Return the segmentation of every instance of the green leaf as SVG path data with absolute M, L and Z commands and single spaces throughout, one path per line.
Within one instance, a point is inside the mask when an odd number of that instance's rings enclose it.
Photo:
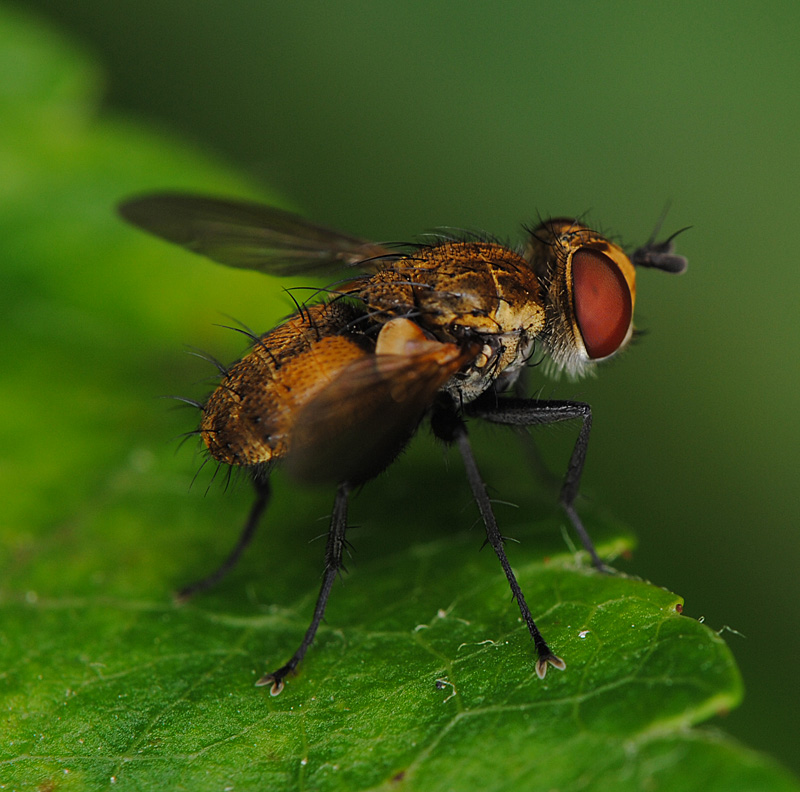
M 524 540 L 508 550 L 540 627 L 568 668 L 541 681 L 534 674 L 531 643 L 494 556 L 477 552 L 482 540 L 456 461 L 449 473 L 423 440 L 353 503 L 351 573 L 334 589 L 327 620 L 299 673 L 278 698 L 252 685 L 259 675 L 288 659 L 304 631 L 316 597 L 323 546 L 308 542 L 323 531 L 329 495 L 294 490 L 279 476 L 264 530 L 238 570 L 214 591 L 180 608 L 169 592 L 213 567 L 232 543 L 247 509 L 248 489 L 211 486 L 204 472 L 190 492 L 196 462 L 188 449 L 175 456 L 170 438 L 192 427 L 194 416 L 169 412 L 153 396 L 179 390 L 207 375 L 198 360 L 177 354 L 183 340 L 235 354 L 239 341 L 210 326 L 225 309 L 267 327 L 290 308 L 279 288 L 264 277 L 214 267 L 124 227 L 112 211 L 116 202 L 135 192 L 166 187 L 245 195 L 256 191 L 188 147 L 124 119 L 97 116 L 99 73 L 80 51 L 22 15 L 0 7 L 0 72 L 16 77 L 0 84 L 0 253 L 3 269 L 0 397 L 3 493 L 0 664 L 0 789 L 272 790 L 311 789 L 797 790 L 787 773 L 716 731 L 695 725 L 740 703 L 741 679 L 721 637 L 678 611 L 681 598 L 639 580 L 598 575 L 567 550 L 561 535 L 563 520 L 531 493 L 527 476 L 483 455 L 488 477 L 521 502 L 516 516 L 498 506 L 504 531 Z M 616 556 L 632 544 L 625 530 L 595 511 L 582 511 L 603 553 Z

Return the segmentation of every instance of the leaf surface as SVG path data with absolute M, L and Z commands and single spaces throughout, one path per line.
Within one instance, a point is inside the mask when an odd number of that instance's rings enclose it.
M 0 257 L 3 269 L 0 397 L 3 499 L 0 598 L 0 789 L 368 790 L 539 789 L 796 790 L 797 784 L 771 761 L 698 724 L 740 703 L 741 681 L 725 642 L 707 627 L 679 613 L 680 597 L 635 579 L 598 575 L 570 553 L 561 538 L 562 518 L 547 511 L 535 519 L 530 498 L 512 520 L 503 514 L 504 530 L 524 541 L 508 550 L 537 621 L 568 669 L 536 679 L 531 644 L 493 555 L 485 551 L 457 469 L 444 474 L 438 455 L 417 447 L 355 505 L 352 571 L 336 586 L 324 627 L 299 673 L 276 699 L 252 685 L 264 671 L 284 661 L 299 641 L 314 606 L 323 547 L 310 541 L 324 531 L 327 497 L 279 485 L 264 530 L 240 568 L 215 591 L 181 608 L 169 592 L 209 570 L 233 542 L 248 505 L 246 486 L 226 493 L 204 475 L 189 489 L 197 462 L 188 450 L 174 455 L 169 439 L 193 426 L 193 416 L 168 412 L 154 398 L 207 376 L 198 361 L 177 353 L 182 340 L 219 347 L 218 311 L 231 307 L 268 324 L 290 309 L 280 290 L 266 278 L 216 268 L 124 227 L 112 211 L 117 201 L 137 192 L 169 187 L 247 196 L 249 185 L 185 146 L 129 121 L 97 115 L 99 73 L 83 53 L 25 16 L 0 7 L 0 71 L 18 76 L 0 84 Z M 602 552 L 616 556 L 632 544 L 626 531 L 597 512 L 583 511 Z

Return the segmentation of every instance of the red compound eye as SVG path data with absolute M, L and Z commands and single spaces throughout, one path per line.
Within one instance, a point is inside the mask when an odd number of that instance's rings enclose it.
M 619 267 L 606 255 L 590 248 L 581 248 L 572 257 L 573 295 L 576 318 L 589 358 L 596 359 L 607 357 L 617 351 L 627 336 L 632 317 L 632 302 L 630 289 Z

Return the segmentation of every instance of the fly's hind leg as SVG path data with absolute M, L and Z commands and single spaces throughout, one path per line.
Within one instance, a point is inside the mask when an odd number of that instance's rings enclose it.
M 302 660 L 312 643 L 323 617 L 334 581 L 343 567 L 343 556 L 347 523 L 347 505 L 349 486 L 342 483 L 337 491 L 328 534 L 325 557 L 325 568 L 322 583 L 311 622 L 300 645 L 288 662 L 275 671 L 266 674 L 256 682 L 257 686 L 271 685 L 270 694 L 276 696 L 283 690 L 285 677 L 293 671 Z
M 568 466 L 561 489 L 560 502 L 574 529 L 596 568 L 604 573 L 612 571 L 599 558 L 593 543 L 576 510 L 574 504 L 579 491 L 580 481 L 585 461 L 592 421 L 591 407 L 586 403 L 562 400 L 543 400 L 512 398 L 497 399 L 493 394 L 490 398 L 480 399 L 469 406 L 469 414 L 494 423 L 516 426 L 532 426 L 580 419 L 582 423 Z
M 434 432 L 442 439 L 457 446 L 464 463 L 469 484 L 486 529 L 487 541 L 492 547 L 500 562 L 520 611 L 532 638 L 537 652 L 536 672 L 540 679 L 544 678 L 549 665 L 562 671 L 566 666 L 565 662 L 552 651 L 536 625 L 527 602 L 514 574 L 505 552 L 504 539 L 499 530 L 484 483 L 477 466 L 464 423 L 455 412 L 454 408 L 442 408 L 434 411 L 433 422 Z
M 226 574 L 234 568 L 254 536 L 261 518 L 269 502 L 271 490 L 268 478 L 255 475 L 252 480 L 256 491 L 256 498 L 235 547 L 217 569 L 205 577 L 180 589 L 176 594 L 178 601 L 185 601 L 200 592 L 207 590 L 224 578 Z

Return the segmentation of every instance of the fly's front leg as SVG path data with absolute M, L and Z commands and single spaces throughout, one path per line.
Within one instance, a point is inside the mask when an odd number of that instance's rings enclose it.
M 542 680 L 545 676 L 549 664 L 562 671 L 566 666 L 563 660 L 552 652 L 536 625 L 527 602 L 514 574 L 505 552 L 504 539 L 499 530 L 484 483 L 477 466 L 464 423 L 458 416 L 452 406 L 435 409 L 432 424 L 435 434 L 447 442 L 454 443 L 462 456 L 469 484 L 485 525 L 487 540 L 497 555 L 524 620 L 537 650 L 536 673 Z
M 221 580 L 237 563 L 254 536 L 262 515 L 269 502 L 271 490 L 268 478 L 264 477 L 254 476 L 253 481 L 256 492 L 256 498 L 236 545 L 220 566 L 207 576 L 182 588 L 176 596 L 179 601 L 185 601 L 200 592 L 209 589 Z
M 325 557 L 325 569 L 322 583 L 311 622 L 300 645 L 288 662 L 274 672 L 267 673 L 256 682 L 257 686 L 271 685 L 270 694 L 276 696 L 283 690 L 285 677 L 293 671 L 302 660 L 312 643 L 323 617 L 333 584 L 343 565 L 343 557 L 347 519 L 347 503 L 350 485 L 342 484 L 337 491 L 328 534 Z
M 512 398 L 496 399 L 493 394 L 490 399 L 481 399 L 469 406 L 469 414 L 496 423 L 517 426 L 527 426 L 549 424 L 570 420 L 580 419 L 582 423 L 561 489 L 560 502 L 578 536 L 596 568 L 604 572 L 610 571 L 598 556 L 591 539 L 574 507 L 574 503 L 579 491 L 580 481 L 585 461 L 592 421 L 591 407 L 587 403 L 558 400 L 536 400 Z

